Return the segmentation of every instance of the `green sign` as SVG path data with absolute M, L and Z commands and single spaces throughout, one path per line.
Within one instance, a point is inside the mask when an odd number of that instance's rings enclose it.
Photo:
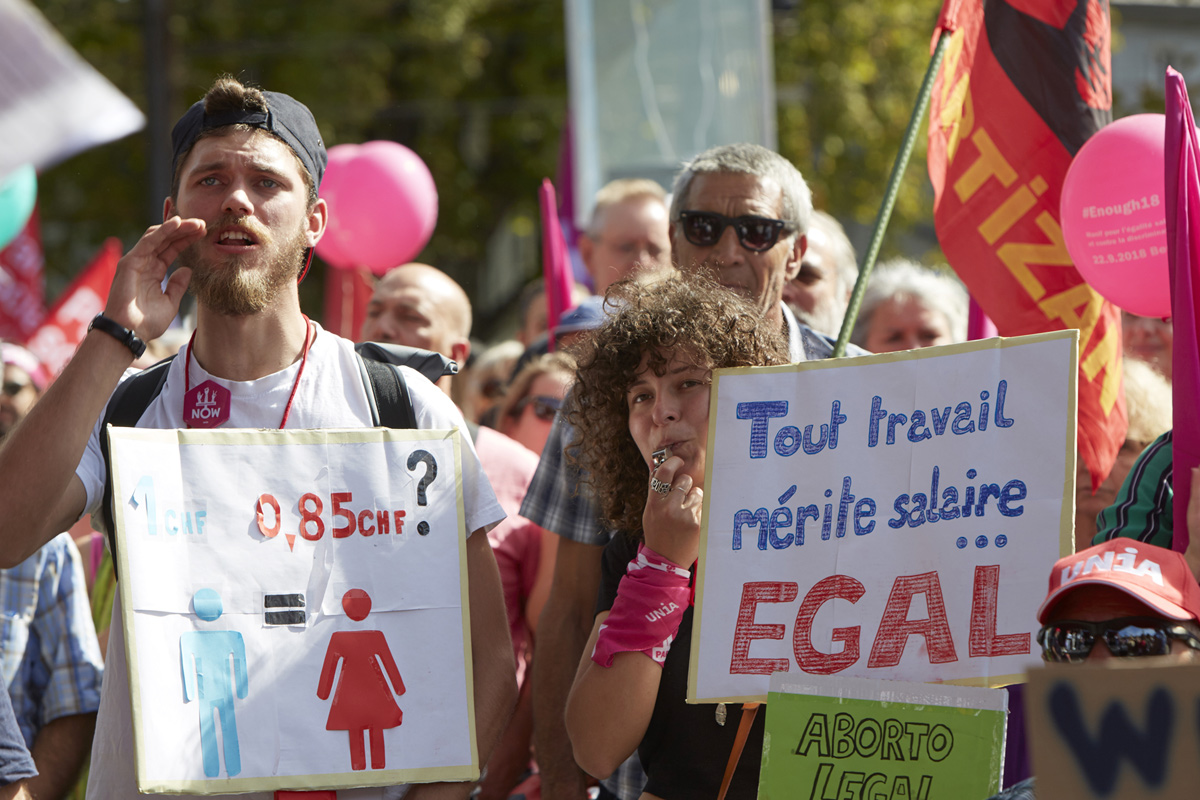
M 772 677 L 768 702 L 759 794 L 761 800 L 932 800 L 987 797 L 998 791 L 1001 781 L 1008 696 L 1001 690 L 843 677 L 804 676 L 796 678 L 778 672 Z

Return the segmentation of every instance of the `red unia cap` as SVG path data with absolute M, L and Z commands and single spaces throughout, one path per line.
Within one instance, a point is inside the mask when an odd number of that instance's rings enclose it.
M 1200 621 L 1200 587 L 1181 553 L 1127 538 L 1117 538 L 1066 557 L 1056 562 L 1049 579 L 1049 592 L 1038 611 L 1038 621 L 1045 625 L 1049 610 L 1067 593 L 1080 586 L 1089 585 L 1109 586 L 1124 592 L 1170 619 Z

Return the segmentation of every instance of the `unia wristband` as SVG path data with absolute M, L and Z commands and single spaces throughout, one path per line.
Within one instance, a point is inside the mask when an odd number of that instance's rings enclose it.
M 616 654 L 624 652 L 643 652 L 662 667 L 691 598 L 690 572 L 664 558 L 643 543 L 639 548 L 637 557 L 629 563 L 626 574 L 622 578 L 610 613 L 600 628 L 592 660 L 603 667 L 610 667 Z

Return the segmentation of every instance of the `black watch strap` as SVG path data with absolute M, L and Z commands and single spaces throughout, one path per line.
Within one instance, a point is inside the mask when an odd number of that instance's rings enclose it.
M 146 343 L 142 340 L 132 331 L 122 326 L 110 318 L 101 313 L 95 316 L 89 325 L 88 330 L 99 330 L 112 336 L 128 348 L 136 359 L 141 357 L 146 349 Z

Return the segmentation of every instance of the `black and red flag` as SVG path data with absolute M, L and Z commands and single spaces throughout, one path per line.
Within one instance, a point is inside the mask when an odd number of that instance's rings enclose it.
M 939 240 L 945 256 L 1002 335 L 1009 336 L 1072 328 L 1080 329 L 1078 444 L 1095 489 L 1108 475 L 1125 437 L 1127 424 L 1122 386 L 1120 311 L 1085 283 L 1067 252 L 1059 220 L 1059 201 L 1064 178 L 1074 155 L 1091 135 L 1111 121 L 1110 26 L 1108 0 L 946 0 L 934 40 L 944 32 L 953 35 L 933 90 L 929 128 L 928 169 L 935 192 L 934 218 Z

